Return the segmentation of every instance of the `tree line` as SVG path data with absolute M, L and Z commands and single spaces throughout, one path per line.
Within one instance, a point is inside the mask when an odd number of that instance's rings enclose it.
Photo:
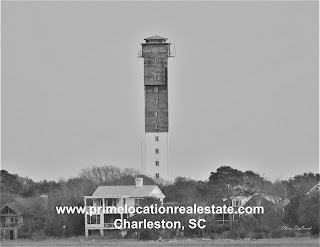
M 233 238 L 243 238 L 247 237 L 256 238 L 290 236 L 295 236 L 305 234 L 296 231 L 282 231 L 281 226 L 311 226 L 312 231 L 307 234 L 319 235 L 319 192 L 314 196 L 306 196 L 307 192 L 319 182 L 319 174 L 309 173 L 303 173 L 287 180 L 270 181 L 254 171 L 241 171 L 228 166 L 221 166 L 209 175 L 207 180 L 199 180 L 183 177 L 176 177 L 173 182 L 166 181 L 144 176 L 144 184 L 158 186 L 166 196 L 164 202 L 168 204 L 183 205 L 231 205 L 232 199 L 238 196 L 251 198 L 249 202 L 251 206 L 265 206 L 265 215 L 259 215 L 239 217 L 233 221 L 230 214 L 230 219 L 227 225 L 219 225 L 211 216 L 205 230 L 197 229 L 188 229 L 187 224 L 183 235 L 190 237 Z M 42 232 L 42 235 L 62 237 L 62 226 L 67 226 L 67 236 L 84 235 L 84 215 L 56 215 L 55 206 L 84 206 L 83 196 L 92 195 L 98 186 L 109 185 L 135 185 L 135 176 L 140 176 L 140 171 L 133 169 L 123 169 L 113 166 L 94 166 L 94 167 L 82 169 L 78 176 L 67 179 L 61 179 L 57 182 L 44 180 L 37 182 L 29 178 L 10 173 L 4 169 L 0 171 L 1 202 L 17 197 L 38 197 L 43 194 L 48 195 L 48 204 L 44 207 L 42 203 L 36 207 L 35 212 L 36 221 L 31 233 L 28 229 L 20 229 L 20 236 L 28 237 Z M 140 236 L 146 239 L 158 238 L 164 232 L 158 232 L 142 229 Z M 209 217 L 204 215 L 195 215 L 191 216 L 181 215 L 162 216 L 187 223 L 189 217 Z M 143 204 L 160 203 L 147 197 Z M 169 236 L 181 236 L 180 231 L 170 231 Z M 272 198 L 275 203 L 269 203 L 266 197 Z M 161 217 L 152 215 L 152 220 Z

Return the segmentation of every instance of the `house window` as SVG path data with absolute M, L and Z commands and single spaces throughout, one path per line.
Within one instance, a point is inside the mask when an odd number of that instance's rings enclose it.
M 154 93 L 158 93 L 158 87 L 154 87 Z
M 235 199 L 234 201 L 233 199 L 233 206 L 236 207 L 242 206 L 241 205 L 241 204 L 240 200 Z
M 137 198 L 139 199 L 135 199 L 135 207 L 136 207 L 141 205 L 141 201 L 144 199 L 141 198 Z
M 10 221 L 11 226 L 18 226 L 19 222 L 19 221 L 18 217 L 11 217 L 9 223 Z
M 126 203 L 126 199 L 124 197 L 123 199 L 123 205 L 127 204 Z
M 157 154 L 159 154 L 159 149 L 157 147 L 155 150 L 156 155 Z
M 96 221 L 97 223 L 95 224 L 100 224 L 100 215 L 96 215 Z
M 154 99 L 154 105 L 158 105 L 159 101 L 158 103 L 158 99 Z
M 156 175 L 156 178 L 159 178 L 159 173 L 154 174 Z
M 155 136 L 155 141 L 158 142 L 159 142 L 159 136 Z
M 217 214 L 216 216 L 217 222 L 219 225 L 224 224 L 228 224 L 229 222 L 229 215 L 227 214 Z
M 91 215 L 87 215 L 87 224 L 100 224 L 100 215 L 95 215 L 89 216 Z
M 10 223 L 18 223 L 18 218 L 16 217 L 11 217 L 10 219 Z
M 102 199 L 100 198 L 95 200 L 96 204 L 96 206 L 102 206 Z
M 117 206 L 117 199 L 111 198 L 107 198 L 109 199 L 104 199 L 106 200 L 105 205 L 108 206 Z
M 155 161 L 157 167 L 158 165 L 159 167 L 159 161 Z

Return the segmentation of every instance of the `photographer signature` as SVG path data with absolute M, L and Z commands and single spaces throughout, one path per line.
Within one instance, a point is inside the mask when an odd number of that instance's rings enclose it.
M 308 227 L 303 226 L 299 227 L 300 226 L 291 227 L 287 226 L 283 226 L 282 225 L 281 230 L 311 230 L 312 226 Z

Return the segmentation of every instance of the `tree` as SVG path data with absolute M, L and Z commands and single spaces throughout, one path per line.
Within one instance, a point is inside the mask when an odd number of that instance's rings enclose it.
M 243 185 L 244 181 L 244 174 L 243 172 L 236 169 L 234 169 L 228 166 L 222 166 L 217 169 L 217 172 L 211 172 L 211 174 L 209 178 L 209 183 L 229 192 L 231 188 L 235 188 L 241 185 Z
M 319 224 L 320 226 L 319 217 L 320 217 L 319 212 L 319 205 L 320 207 L 319 200 L 319 194 L 312 196 L 307 196 L 302 199 L 298 208 L 297 209 L 297 214 L 299 218 L 298 217 L 301 226 L 307 227 L 311 227 L 311 233 L 314 235 L 319 235 Z
M 114 180 L 112 184 L 113 185 L 135 185 L 135 176 L 131 175 L 124 175 L 119 178 Z M 153 179 L 147 176 L 141 175 L 138 176 L 143 178 L 143 184 L 146 185 L 155 185 L 156 183 Z
M 176 177 L 174 183 L 161 187 L 162 192 L 166 195 L 166 202 L 172 202 L 189 204 L 198 203 L 198 204 L 202 202 L 209 201 L 207 196 L 208 190 L 205 182 L 199 181 L 197 181 L 189 178 L 181 177 Z
M 86 168 L 84 169 L 80 172 L 79 177 L 87 180 L 93 181 L 92 182 L 97 188 L 97 186 L 106 185 L 114 185 L 114 181 L 119 181 L 122 177 L 126 177 L 130 176 L 134 177 L 139 175 L 141 173 L 137 170 L 133 169 L 128 169 L 128 168 L 121 170 L 120 168 L 113 166 L 109 166 L 105 165 L 107 166 L 94 166 L 90 168 Z
M 43 194 L 47 194 L 48 193 L 54 189 L 59 188 L 60 184 L 54 181 L 50 181 L 44 180 L 37 182 L 35 182 L 31 179 L 27 177 L 18 177 L 18 179 L 22 185 L 22 189 L 20 191 L 20 195 L 24 197 L 32 197 Z
M 219 194 L 221 197 L 226 199 L 227 201 L 227 205 L 231 207 L 231 202 L 232 198 L 238 195 L 240 195 L 243 190 L 244 180 L 244 174 L 243 172 L 236 169 L 234 169 L 228 166 L 222 166 L 217 169 L 217 172 L 211 172 L 211 174 L 209 178 L 209 184 L 215 192 Z M 229 213 L 229 223 L 231 227 L 232 225 L 231 215 Z
M 281 200 L 285 199 L 286 195 L 286 189 L 283 182 L 279 180 L 277 180 L 273 182 L 271 188 L 270 193 L 273 197 L 276 203 L 280 202 Z
M 7 171 L 5 170 L 1 170 L 0 173 L 0 187 L 1 193 L 5 192 L 13 194 L 19 194 L 19 193 L 22 188 L 22 186 L 18 179 L 18 175 L 11 174 Z
M 286 209 L 283 221 L 286 224 L 290 226 L 294 226 L 299 224 L 299 216 L 297 210 L 300 204 L 300 202 L 302 198 L 301 196 L 296 196 L 298 197 L 293 198 L 290 200 L 290 204 L 286 207 Z
M 244 172 L 244 181 L 245 195 L 257 195 L 251 200 L 250 200 L 254 205 L 252 206 L 261 206 L 262 200 L 264 195 L 269 194 L 270 194 L 272 183 L 259 175 L 259 174 L 249 170 L 249 171 Z
M 20 193 L 23 197 L 31 197 L 35 195 L 37 193 L 36 188 L 37 185 L 36 184 L 33 180 L 27 177 L 19 177 L 18 179 L 22 186 Z
M 304 195 L 313 187 L 319 182 L 319 174 L 309 173 L 304 173 L 301 175 L 297 175 L 293 178 L 291 178 L 287 181 L 284 181 L 285 186 L 288 188 L 288 194 L 289 198 L 292 198 L 298 196 L 302 196 Z
M 83 196 L 88 195 L 92 195 L 96 188 L 92 182 L 86 179 L 80 178 L 76 177 L 78 178 L 71 178 L 66 181 L 60 180 L 59 182 L 60 186 L 59 191 L 61 191 L 60 197 L 61 195 L 62 200 L 70 205 L 83 205 L 84 201 Z

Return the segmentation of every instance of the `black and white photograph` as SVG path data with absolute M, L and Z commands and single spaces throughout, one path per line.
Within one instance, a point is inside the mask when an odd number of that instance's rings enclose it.
M 75 1 L 25 1 L 1 0 L 1 160 L 0 183 L 0 246 L 306 246 L 319 246 L 320 219 L 319 124 L 319 1 L 264 0 L 234 1 Z

